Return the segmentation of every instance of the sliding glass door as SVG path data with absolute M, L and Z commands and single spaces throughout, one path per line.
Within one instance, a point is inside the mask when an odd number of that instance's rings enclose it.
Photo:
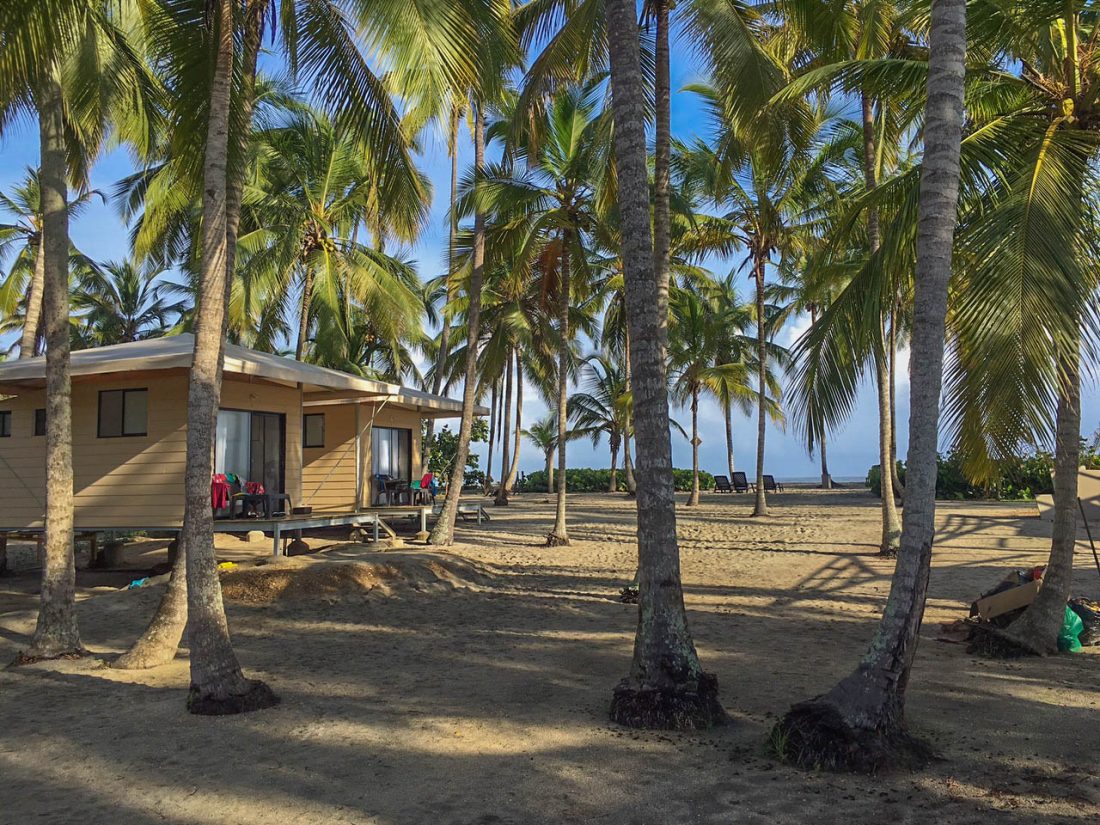
M 215 453 L 215 473 L 231 473 L 237 475 L 243 482 L 252 481 L 261 482 L 268 493 L 284 492 L 285 428 L 285 418 L 282 414 L 222 409 L 218 411 Z
M 408 429 L 374 427 L 372 431 L 372 476 L 384 475 L 401 480 L 411 481 L 411 441 L 412 431 Z

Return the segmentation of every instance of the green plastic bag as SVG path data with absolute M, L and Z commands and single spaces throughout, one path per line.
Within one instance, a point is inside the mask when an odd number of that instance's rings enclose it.
M 1067 606 L 1062 626 L 1057 641 L 1059 652 L 1079 652 L 1083 648 L 1078 638 L 1084 629 L 1084 625 L 1077 613 Z

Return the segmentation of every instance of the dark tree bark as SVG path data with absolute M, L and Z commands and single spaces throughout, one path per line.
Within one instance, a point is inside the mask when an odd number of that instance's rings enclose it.
M 41 160 L 39 178 L 43 230 L 38 254 L 43 263 L 43 303 L 46 344 L 46 476 L 45 541 L 38 620 L 30 647 L 20 658 L 33 660 L 85 654 L 78 630 L 75 602 L 76 583 L 74 549 L 69 302 L 69 245 L 67 163 L 62 91 L 59 79 L 51 71 L 43 78 L 36 100 L 39 115 Z
M 923 762 L 931 750 L 908 732 L 904 718 L 905 696 L 924 610 L 934 534 L 938 428 L 948 287 L 950 277 L 959 185 L 959 161 L 963 119 L 963 88 L 966 41 L 966 0 L 932 0 L 928 93 L 920 197 L 911 364 L 911 401 L 906 508 L 900 548 L 887 604 L 873 641 L 856 670 L 826 694 L 793 707 L 778 725 L 773 738 L 786 758 L 802 766 L 875 772 L 895 765 Z
M 221 389 L 221 364 L 225 333 L 227 258 L 227 198 L 230 100 L 234 58 L 232 2 L 223 0 L 217 6 L 217 56 L 211 90 L 211 102 L 204 162 L 200 310 L 197 314 L 194 351 L 189 383 L 185 514 L 180 539 L 187 574 L 188 634 L 191 670 L 188 710 L 195 714 L 218 715 L 246 712 L 272 706 L 279 700 L 263 681 L 245 679 L 234 651 L 225 614 L 213 543 L 213 526 L 209 498 L 214 434 Z
M 633 414 L 631 410 L 623 436 L 623 455 L 624 477 L 628 495 L 635 495 L 637 489 L 631 445 L 632 439 Z M 626 392 L 632 393 L 632 380 L 630 364 L 630 346 L 629 329 L 624 337 L 624 372 Z
M 653 13 L 656 19 L 655 66 L 655 139 L 653 239 L 659 322 L 663 327 L 667 327 L 670 273 L 670 176 L 671 154 L 671 93 L 669 24 L 670 0 L 652 0 Z
M 1074 555 L 1077 534 L 1078 490 L 1078 469 L 1080 454 L 1080 387 L 1079 354 L 1075 352 L 1060 359 L 1062 376 L 1057 409 L 1054 490 L 1054 514 L 1051 549 L 1041 588 L 1034 601 L 1007 629 L 1007 635 L 1029 653 L 1043 655 L 1057 652 L 1057 637 L 1064 619 L 1066 604 L 1071 594 Z
M 494 380 L 491 387 L 490 406 L 489 436 L 484 487 L 487 494 L 491 489 L 492 470 L 498 423 L 498 382 Z
M 561 339 L 558 364 L 558 472 L 555 523 L 547 537 L 546 546 L 562 546 L 570 544 L 567 527 L 567 452 L 568 430 L 568 375 L 570 331 L 569 324 L 571 266 L 570 253 L 572 245 L 572 236 L 568 230 L 563 230 L 561 236 L 561 256 L 559 272 L 560 282 L 559 287 L 558 322 Z
M 758 431 L 755 504 L 753 516 L 768 516 L 767 503 L 763 480 L 765 467 L 767 368 L 767 354 L 765 306 L 765 262 L 759 258 L 754 265 L 754 277 L 756 292 L 758 378 Z
M 467 357 L 463 395 L 463 409 L 455 458 L 442 511 L 428 539 L 428 545 L 447 546 L 453 544 L 455 524 L 468 455 L 477 397 L 477 362 L 480 325 L 481 295 L 484 271 L 485 247 L 485 218 L 479 207 L 475 213 L 472 267 L 469 288 L 467 319 Z M 482 105 L 475 106 L 475 172 L 480 175 L 484 171 L 485 129 Z
M 638 443 L 637 508 L 639 555 L 639 615 L 630 675 L 615 688 L 610 711 L 611 719 L 627 726 L 650 728 L 700 728 L 723 722 L 726 717 L 717 697 L 717 679 L 702 671 L 688 626 L 680 577 L 668 407 L 666 330 L 660 315 L 648 203 L 644 101 L 645 93 L 639 53 L 639 37 L 633 0 L 607 0 L 607 18 L 613 100 L 615 162 L 619 182 L 627 320 L 630 333 L 635 430 Z

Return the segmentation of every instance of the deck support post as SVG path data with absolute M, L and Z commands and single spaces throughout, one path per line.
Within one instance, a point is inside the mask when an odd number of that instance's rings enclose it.
M 277 558 L 282 555 L 281 540 L 281 526 L 277 521 L 273 523 L 273 556 Z

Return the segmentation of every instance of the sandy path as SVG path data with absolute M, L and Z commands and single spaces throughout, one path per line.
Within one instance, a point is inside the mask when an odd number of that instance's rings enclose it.
M 765 745 L 770 725 L 791 703 L 823 690 L 851 668 L 869 638 L 888 587 L 891 564 L 876 558 L 877 508 L 864 492 L 805 493 L 776 496 L 773 517 L 754 522 L 749 498 L 708 496 L 700 508 L 680 511 L 684 577 L 692 626 L 705 666 L 716 673 L 733 725 L 701 735 L 639 733 L 614 727 L 605 720 L 611 688 L 628 669 L 636 609 L 613 600 L 634 565 L 632 504 L 618 497 L 580 496 L 570 499 L 572 547 L 549 550 L 538 545 L 552 523 L 552 507 L 543 496 L 523 498 L 484 527 L 464 526 L 456 553 L 492 571 L 477 587 L 254 606 L 228 605 L 238 651 L 248 670 L 270 681 L 284 701 L 275 711 L 224 719 L 196 719 L 185 714 L 186 660 L 138 676 L 74 665 L 0 672 L 0 822 L 251 823 L 638 823 L 1085 823 L 1100 818 L 1100 779 L 1093 756 L 1099 691 L 1096 654 L 1023 662 L 986 662 L 933 639 L 937 623 L 965 614 L 965 604 L 1009 567 L 1043 561 L 1048 528 L 1019 506 L 944 505 L 927 619 L 911 690 L 910 723 L 940 747 L 946 760 L 921 774 L 872 779 L 804 774 L 773 763 Z M 160 593 L 146 590 L 89 597 L 79 607 L 86 643 L 99 653 L 120 650 L 140 631 Z M 24 602 L 0 597 L 0 658 L 10 659 L 34 626 Z M 1079 593 L 1100 597 L 1087 545 L 1079 547 Z

